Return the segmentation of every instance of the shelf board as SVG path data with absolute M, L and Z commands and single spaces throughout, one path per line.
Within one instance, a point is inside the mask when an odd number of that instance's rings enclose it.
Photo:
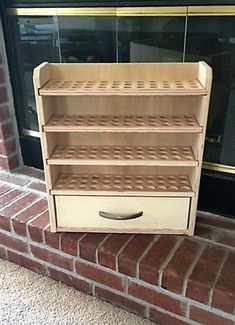
M 182 175 L 127 175 L 95 174 L 60 174 L 57 179 L 51 193 L 55 195 L 98 195 L 141 196 L 187 196 L 185 197 L 194 196 L 194 192 L 192 190 L 188 176 Z
M 195 158 L 191 147 L 185 146 L 161 146 L 157 147 L 149 146 L 84 146 L 56 146 L 51 156 L 46 162 L 50 165 L 94 165 L 137 166 L 198 166 L 198 162 Z
M 87 81 L 53 80 L 49 80 L 39 91 L 39 95 L 47 96 L 88 95 L 127 95 L 131 96 L 142 95 L 166 95 L 171 96 L 180 95 L 184 96 L 193 95 L 203 96 L 207 95 L 207 91 L 198 80 L 178 80 L 174 81 L 168 80 L 161 81 L 153 80 L 146 81 L 142 80 L 117 80 Z
M 198 123 L 194 115 L 175 115 L 171 116 L 167 115 L 158 115 L 147 116 L 141 115 L 137 116 L 131 115 L 117 115 L 119 116 L 111 115 L 53 115 L 48 122 L 43 128 L 45 132 L 170 132 L 198 133 L 202 132 L 202 128 Z

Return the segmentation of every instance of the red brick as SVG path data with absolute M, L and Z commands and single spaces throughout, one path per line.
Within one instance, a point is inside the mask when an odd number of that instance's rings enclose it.
M 11 153 L 16 151 L 16 141 L 15 139 L 11 139 L 11 140 L 3 142 L 0 142 L 0 154 L 3 155 L 7 155 L 11 154 Z
M 0 170 L 3 169 L 7 170 L 11 169 L 9 167 L 9 162 L 7 157 L 4 157 L 0 156 Z
M 197 222 L 203 223 L 204 224 L 211 225 L 220 229 L 235 230 L 235 224 L 234 220 L 226 218 L 221 217 L 215 217 L 211 215 L 206 216 L 204 215 L 198 215 L 197 218 Z
M 26 236 L 26 223 L 28 222 L 36 216 L 43 212 L 48 206 L 47 200 L 43 199 L 41 199 L 30 206 L 21 212 L 16 216 L 12 219 L 12 222 L 14 230 L 16 233 L 22 236 Z
M 0 67 L 0 83 L 5 83 L 5 79 L 3 67 Z
M 10 187 L 6 185 L 1 184 L 0 187 L 0 196 L 11 190 L 11 187 Z
M 37 198 L 37 197 L 35 194 L 31 193 L 29 193 L 20 198 L 9 205 L 2 210 L 1 210 L 0 214 L 3 216 L 10 218 L 20 212 L 20 211 L 28 206 L 34 202 Z
M 26 185 L 29 181 L 30 180 L 24 179 L 23 179 L 19 177 L 15 174 L 12 174 L 8 173 L 6 174 L 0 174 L 0 181 L 8 182 L 9 184 L 13 185 L 13 184 L 17 185 L 22 186 Z
M 76 271 L 78 274 L 105 285 L 112 288 L 119 290 L 123 290 L 123 280 L 121 277 L 111 273 L 105 271 L 100 269 L 95 266 L 88 265 L 77 260 L 76 265 Z
M 133 282 L 129 282 L 128 291 L 129 294 L 144 301 L 146 301 L 156 306 L 163 308 L 172 312 L 180 315 L 184 315 L 185 311 L 185 304 L 180 301 L 173 298 L 165 294 L 157 292 L 151 289 L 135 283 Z
M 100 264 L 104 266 L 115 270 L 116 268 L 116 258 L 118 253 L 123 246 L 131 236 L 130 234 L 111 234 L 99 248 L 98 251 L 98 260 Z
M 56 249 L 59 249 L 60 243 L 60 238 L 61 234 L 59 233 L 55 233 L 51 232 L 51 228 L 49 227 L 45 229 L 44 228 L 44 232 L 45 242 L 47 245 Z
M 79 243 L 79 247 L 80 257 L 84 259 L 95 263 L 96 261 L 96 250 L 101 242 L 107 237 L 107 234 L 95 233 L 88 233 Z
M 40 182 L 33 182 L 29 184 L 28 187 L 28 188 L 36 190 L 41 192 L 46 193 L 46 187 L 44 183 Z
M 16 152 L 13 156 L 7 157 L 7 167 L 6 169 L 10 170 L 10 171 L 18 167 L 19 165 L 19 158 L 17 153 Z
M 79 240 L 84 236 L 84 233 L 63 233 L 61 237 L 61 250 L 68 254 L 75 256 L 77 256 L 77 248 Z
M 70 258 L 64 257 L 56 253 L 53 253 L 45 249 L 37 247 L 38 246 L 32 245 L 31 246 L 31 251 L 34 256 L 35 257 L 42 260 L 46 261 L 51 264 L 54 265 L 58 266 L 65 269 L 72 270 L 73 270 L 73 262 L 72 258 Z
M 222 269 L 214 289 L 212 300 L 212 305 L 217 308 L 229 313 L 234 313 L 235 307 L 235 278 L 234 274 L 235 266 L 235 255 L 234 253 L 230 253 L 227 258 Z
M 201 238 L 205 238 L 214 241 L 219 235 L 219 230 L 218 230 L 207 225 L 202 224 L 197 222 L 196 224 L 195 231 L 195 235 L 201 237 Z
M 130 312 L 137 314 L 141 316 L 145 316 L 146 310 L 145 306 L 139 303 L 133 301 L 125 297 L 120 295 L 101 288 L 97 287 L 95 289 L 95 295 L 99 298 L 108 302 L 111 302 L 112 304 L 125 309 L 129 311 Z
M 211 288 L 213 285 L 225 254 L 225 250 L 218 248 L 211 246 L 213 247 L 206 247 L 203 252 L 193 270 L 188 280 L 186 295 L 192 299 L 199 301 L 208 305 Z
M 7 247 L 12 248 L 18 251 L 25 252 L 27 252 L 28 251 L 27 246 L 27 244 L 23 241 L 19 239 L 13 238 L 10 232 L 9 235 L 9 236 L 5 234 L 0 233 L 0 244 L 2 244 Z
M 8 89 L 4 86 L 1 86 L 0 89 L 0 104 L 1 104 L 8 101 L 7 90 Z
M 49 214 L 48 210 L 41 214 L 35 219 L 28 224 L 28 230 L 30 237 L 33 241 L 40 242 L 44 241 L 43 240 L 43 230 L 49 223 Z
M 13 125 L 11 121 L 10 121 L 0 126 L 0 139 L 5 140 L 14 135 L 14 130 Z M 1 86 L 0 88 L 1 90 Z
M 0 258 L 2 259 L 6 259 L 6 249 L 4 247 L 0 247 Z
M 226 318 L 217 315 L 211 312 L 203 310 L 197 307 L 191 306 L 190 309 L 190 319 L 191 319 L 199 323 L 199 324 L 208 325 L 234 325 L 235 322 Z
M 10 118 L 10 111 L 8 106 L 7 105 L 3 105 L 2 107 L 1 105 L 0 112 L 0 122 L 4 122 L 6 120 Z
M 58 281 L 62 282 L 79 290 L 87 294 L 91 294 L 92 293 L 92 289 L 91 284 L 83 280 L 79 279 L 76 278 L 63 272 L 56 270 L 50 267 L 48 269 L 49 276 L 55 280 Z
M 222 229 L 216 228 L 211 227 L 210 225 L 206 225 L 198 223 L 196 224 L 195 235 L 197 236 L 211 240 L 231 247 L 235 247 L 235 238 L 234 233 L 227 232 Z
M 223 244 L 231 247 L 235 247 L 235 238 L 234 233 L 233 231 L 233 235 L 228 234 L 224 232 L 225 233 L 221 233 L 219 237 L 218 237 L 216 241 Z
M 16 171 L 15 173 L 17 176 L 17 174 L 22 176 L 29 176 L 29 177 L 38 179 L 42 181 L 45 181 L 45 176 L 43 171 L 32 167 L 24 166 L 21 169 Z
M 190 267 L 195 260 L 195 259 L 200 247 L 198 243 L 191 241 L 187 239 L 184 239 L 165 269 L 163 273 L 162 282 L 162 287 L 174 292 L 178 293 L 182 293 L 183 289 L 183 285 L 185 280 L 185 277 Z
M 11 231 L 10 220 L 10 219 L 0 215 L 0 229 L 3 229 L 10 232 Z
M 2 209 L 5 205 L 10 203 L 14 200 L 17 200 L 15 199 L 24 193 L 18 190 L 14 190 L 12 191 L 8 192 L 1 196 L 0 197 L 0 208 Z M 1 211 L 0 213 L 1 215 Z
M 188 322 L 181 320 L 163 312 L 161 312 L 155 309 L 151 308 L 150 307 L 149 314 L 149 319 L 155 322 L 160 325 L 185 325 L 189 324 Z
M 130 241 L 121 253 L 119 254 L 118 259 L 118 266 L 119 272 L 123 273 L 127 275 L 135 277 L 136 275 L 137 268 L 137 264 L 140 258 L 146 249 L 150 244 L 152 241 L 154 237 L 153 235 L 135 235 Z
M 10 203 L 18 197 L 24 193 L 17 190 L 12 190 L 14 191 L 9 191 L 0 196 L 0 206 L 2 209 L 5 205 Z M 10 231 L 10 220 L 8 214 L 6 217 L 3 213 L 3 216 L 0 210 L 0 228 Z M 5 187 L 8 188 L 8 186 Z
M 44 265 L 30 258 L 20 255 L 8 250 L 8 260 L 23 267 L 27 268 L 37 273 L 42 274 L 46 274 L 45 268 Z
M 145 256 L 140 260 L 139 265 L 139 275 L 140 279 L 141 279 L 152 284 L 157 284 L 161 270 L 161 266 L 162 264 L 165 260 L 174 247 L 176 242 L 176 236 L 164 235 L 162 235 L 153 245 Z

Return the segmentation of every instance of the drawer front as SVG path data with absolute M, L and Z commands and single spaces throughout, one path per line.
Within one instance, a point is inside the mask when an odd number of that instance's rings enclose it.
M 55 200 L 57 220 L 57 227 L 60 229 L 79 231 L 97 231 L 136 232 L 134 231 L 152 232 L 163 229 L 187 230 L 188 221 L 190 198 L 181 197 L 177 198 L 151 197 L 122 197 L 88 196 L 55 196 Z M 116 220 L 105 218 L 100 215 L 100 210 L 104 212 L 106 217 L 116 218 L 120 216 L 125 217 L 133 216 L 137 213 L 142 212 L 144 213 L 140 216 L 132 219 Z

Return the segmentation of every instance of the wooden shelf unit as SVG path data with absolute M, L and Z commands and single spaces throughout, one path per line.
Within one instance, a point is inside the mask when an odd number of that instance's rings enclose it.
M 194 230 L 204 142 L 212 79 L 212 69 L 204 62 L 196 63 L 164 63 L 86 64 L 57 64 L 43 63 L 34 69 L 34 83 L 49 204 L 51 227 L 52 231 L 126 232 L 183 234 L 192 235 Z

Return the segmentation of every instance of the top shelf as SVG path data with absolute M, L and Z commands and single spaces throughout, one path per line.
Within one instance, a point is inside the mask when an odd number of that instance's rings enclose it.
M 99 81 L 77 81 L 55 80 L 49 80 L 43 87 L 39 89 L 39 94 L 43 96 L 65 96 L 70 95 L 74 96 L 81 95 L 121 95 L 132 96 L 141 95 L 176 96 L 186 96 L 190 95 L 203 96 L 207 96 L 207 89 L 197 80 L 180 80 L 176 81 L 166 80 L 161 81 L 151 80 L 147 81 L 139 80 L 132 81 L 128 80 L 119 81 L 121 80 L 105 81 L 107 80 Z

